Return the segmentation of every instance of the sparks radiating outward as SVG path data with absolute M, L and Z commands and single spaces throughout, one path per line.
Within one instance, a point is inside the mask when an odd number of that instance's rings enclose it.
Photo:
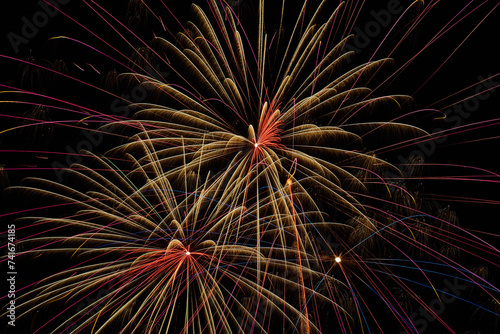
M 353 67 L 346 66 L 353 52 L 343 52 L 349 37 L 327 49 L 332 42 L 328 38 L 343 7 L 342 3 L 330 16 L 325 23 L 319 24 L 314 19 L 304 28 L 296 49 L 287 48 L 281 64 L 269 71 L 278 72 L 270 87 L 265 84 L 265 69 L 268 62 L 267 39 L 263 22 L 259 22 L 258 53 L 246 52 L 245 44 L 233 12 L 228 8 L 223 12 L 213 9 L 213 23 L 200 7 L 192 5 L 196 20 L 187 23 L 186 30 L 177 35 L 178 46 L 160 37 L 155 38 L 153 46 L 158 53 L 166 56 L 175 72 L 184 67 L 189 68 L 189 73 L 181 73 L 187 87 L 167 84 L 147 76 L 130 74 L 151 90 L 156 90 L 158 99 L 167 99 L 178 105 L 178 109 L 159 104 L 142 103 L 135 106 L 140 109 L 134 116 L 145 130 L 134 137 L 140 139 L 146 136 L 153 140 L 158 156 L 171 167 L 169 173 L 174 177 L 184 163 L 195 171 L 201 164 L 203 174 L 208 170 L 222 170 L 214 178 L 214 182 L 233 183 L 233 192 L 256 196 L 263 189 L 280 189 L 289 179 L 294 189 L 298 187 L 310 203 L 314 201 L 306 189 L 321 187 L 337 210 L 362 214 L 358 201 L 349 192 L 363 192 L 367 186 L 355 174 L 362 168 L 379 175 L 387 170 L 397 171 L 395 167 L 371 154 L 364 152 L 363 137 L 366 133 L 393 135 L 395 141 L 426 135 L 423 131 L 410 125 L 394 122 L 358 122 L 363 116 L 384 108 L 400 109 L 412 99 L 406 96 L 389 96 L 371 97 L 373 91 L 363 86 L 381 67 L 391 64 L 390 58 Z M 134 142 L 123 145 L 123 150 L 133 150 Z M 134 123 L 126 120 L 125 126 L 134 128 Z M 322 61 L 317 61 L 318 53 L 323 55 Z M 248 65 L 253 61 L 258 62 L 253 66 Z M 296 25 L 294 35 L 300 29 Z M 283 196 L 291 196 L 286 192 L 282 192 Z
M 259 4 L 260 12 L 257 55 L 253 53 L 257 75 L 253 75 L 249 57 L 237 20 L 229 7 L 220 12 L 212 1 L 212 20 L 198 5 L 192 5 L 194 20 L 187 23 L 185 30 L 176 36 L 179 47 L 160 37 L 153 40 L 153 50 L 169 59 L 173 71 L 185 67 L 190 69 L 187 75 L 181 74 L 190 90 L 163 83 L 150 77 L 130 74 L 150 90 L 156 90 L 159 100 L 163 96 L 179 104 L 179 109 L 156 104 L 140 103 L 135 118 L 145 130 L 136 135 L 139 144 L 146 137 L 153 141 L 160 161 L 171 168 L 165 173 L 166 177 L 177 178 L 181 169 L 187 168 L 206 175 L 207 170 L 222 170 L 212 177 L 211 187 L 224 190 L 216 196 L 230 205 L 257 205 L 256 247 L 259 252 L 262 240 L 272 242 L 275 237 L 267 239 L 266 226 L 261 226 L 261 216 L 270 214 L 263 202 L 272 204 L 271 212 L 281 231 L 280 240 L 287 240 L 284 231 L 291 229 L 295 237 L 288 241 L 300 254 L 306 250 L 314 251 L 311 236 L 303 222 L 296 219 L 295 207 L 300 206 L 315 211 L 320 211 L 308 189 L 316 188 L 328 199 L 327 203 L 348 216 L 362 216 L 357 221 L 373 233 L 376 229 L 365 213 L 365 209 L 351 193 L 364 193 L 368 187 L 353 174 L 363 167 L 376 175 L 390 169 L 396 173 L 396 168 L 372 155 L 363 152 L 363 135 L 367 133 L 391 132 L 407 138 L 422 136 L 424 132 L 412 126 L 394 122 L 347 122 L 379 107 L 396 108 L 408 103 L 409 96 L 387 96 L 371 98 L 371 90 L 362 86 L 381 67 L 390 63 L 390 59 L 375 61 L 342 71 L 352 53 L 343 51 L 349 37 L 327 50 L 330 35 L 343 4 L 334 10 L 324 24 L 316 22 L 314 15 L 299 38 L 298 47 L 286 51 L 272 86 L 268 87 L 265 80 L 265 66 L 268 61 L 267 38 L 262 18 L 264 14 L 263 3 Z M 305 317 L 309 318 L 306 296 L 304 291 L 299 294 Z M 127 152 L 134 151 L 134 142 L 128 142 L 121 147 Z M 330 219 L 320 214 L 318 225 Z M 299 281 L 304 286 L 305 278 L 299 272 Z M 317 63 L 318 53 L 324 53 L 323 59 Z M 232 119 L 237 119 L 241 126 L 234 126 Z M 133 127 L 133 122 L 126 121 L 124 126 Z M 310 332 L 307 325 L 300 330 Z M 318 14 L 326 4 L 317 8 Z M 199 96 L 192 96 L 193 89 Z M 294 32 L 299 30 L 298 22 Z
M 36 177 L 27 178 L 22 185 L 10 187 L 8 192 L 42 203 L 35 214 L 16 213 L 25 236 L 18 241 L 20 259 L 59 259 L 65 267 L 19 290 L 16 301 L 19 320 L 33 317 L 33 333 L 368 333 L 421 332 L 419 314 L 449 332 L 456 330 L 434 305 L 444 305 L 452 297 L 497 320 L 500 290 L 491 282 L 485 267 L 468 268 L 464 257 L 498 268 L 500 253 L 496 247 L 461 227 L 453 211 L 425 198 L 413 181 L 425 179 L 416 158 L 408 160 L 403 171 L 382 157 L 386 153 L 432 138 L 429 134 L 410 122 L 429 110 L 414 110 L 414 100 L 408 95 L 383 95 L 381 87 L 396 78 L 415 58 L 394 71 L 393 59 L 371 57 L 366 63 L 355 65 L 350 32 L 364 5 L 356 1 L 301 3 L 296 22 L 285 29 L 286 1 L 280 1 L 279 10 L 261 0 L 254 3 L 207 0 L 204 5 L 191 4 L 189 21 L 174 36 L 158 12 L 144 1 L 130 1 L 128 25 L 122 23 L 96 1 L 82 1 L 87 8 L 100 17 L 135 54 L 129 58 L 109 41 L 62 10 L 62 14 L 111 51 L 104 51 L 83 40 L 69 36 L 57 36 L 50 40 L 82 47 L 124 69 L 124 73 L 110 72 L 104 89 L 71 74 L 58 63 L 51 66 L 19 60 L 37 73 L 24 72 L 23 79 L 45 72 L 91 90 L 129 102 L 125 116 L 112 115 L 63 98 L 5 85 L 5 102 L 31 106 L 33 111 L 19 124 L 0 133 L 18 131 L 31 140 L 43 134 L 42 150 L 57 126 L 84 129 L 86 138 L 97 139 L 88 133 L 88 124 L 100 123 L 94 133 L 111 141 L 102 155 L 82 150 L 80 162 L 65 170 L 65 184 Z M 395 31 L 403 29 L 403 40 L 409 37 L 436 4 L 413 1 L 396 19 L 384 41 Z M 152 43 L 146 43 L 131 29 L 142 30 L 147 17 L 159 21 L 165 33 L 155 33 Z M 129 95 L 115 92 L 129 85 L 148 94 L 132 103 Z M 258 18 L 250 30 L 244 23 L 243 9 L 255 9 Z M 472 296 L 460 295 L 463 285 L 489 301 L 487 306 Z M 455 24 L 456 15 L 428 44 L 438 39 Z M 168 67 L 173 78 L 167 81 L 154 62 Z M 101 73 L 93 64 L 75 65 L 81 70 Z M 61 112 L 73 112 L 77 120 L 58 120 Z M 483 170 L 488 179 L 498 183 L 500 175 Z M 455 282 L 454 290 L 442 285 L 443 279 Z M 461 13 L 475 11 L 465 6 Z
M 262 245 L 259 252 L 255 249 L 254 233 L 255 208 L 232 207 L 211 199 L 208 189 L 195 194 L 173 189 L 154 154 L 150 152 L 150 163 L 145 167 L 132 159 L 133 170 L 126 174 L 108 160 L 94 157 L 92 167 L 76 166 L 70 172 L 77 183 L 90 185 L 90 189 L 85 192 L 40 179 L 27 179 L 27 185 L 12 190 L 28 191 L 29 196 L 39 196 L 51 202 L 67 205 L 76 214 L 59 218 L 25 218 L 31 226 L 52 231 L 51 236 L 45 236 L 43 232 L 19 243 L 32 249 L 23 255 L 37 256 L 44 253 L 65 254 L 78 259 L 77 264 L 43 280 L 18 299 L 19 307 L 29 314 L 33 305 L 43 309 L 62 303 L 61 312 L 35 330 L 36 334 L 51 328 L 56 331 L 67 330 L 78 332 L 116 332 L 117 327 L 123 332 L 151 333 L 162 332 L 239 332 L 251 327 L 263 332 L 270 327 L 269 319 L 256 318 L 258 304 L 265 312 L 281 315 L 287 326 L 293 327 L 296 321 L 307 321 L 292 297 L 288 302 L 284 295 L 276 294 L 277 287 L 282 291 L 288 286 L 297 289 L 298 282 L 284 280 L 277 272 L 295 272 L 299 270 L 319 280 L 323 277 L 319 272 L 301 267 L 293 261 L 296 254 L 294 248 L 288 251 L 288 262 L 280 256 L 274 256 L 278 243 Z M 110 290 L 104 297 L 89 303 L 74 315 L 69 314 L 73 307 L 104 288 Z M 246 231 L 243 236 L 233 233 L 235 225 L 243 225 Z M 265 273 L 259 278 L 257 263 L 265 264 Z M 203 190 L 207 184 L 191 178 L 185 182 L 199 182 Z M 314 293 L 317 299 L 330 300 L 326 295 Z M 306 294 L 313 295 L 312 288 L 305 288 Z M 334 278 L 328 278 L 330 285 L 335 283 Z

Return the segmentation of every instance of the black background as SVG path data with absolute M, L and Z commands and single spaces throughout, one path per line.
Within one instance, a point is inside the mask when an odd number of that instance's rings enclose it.
M 443 63 L 476 25 L 496 5 L 492 0 L 485 3 L 420 55 L 391 85 L 384 87 L 383 92 L 413 95 L 418 108 L 433 107 L 444 111 L 447 107 L 472 95 L 479 76 L 485 77 L 499 73 L 500 9 L 494 11 L 430 80 L 426 81 Z M 0 54 L 26 60 L 31 54 L 36 60 L 65 58 L 71 74 L 76 74 L 87 82 L 98 85 L 102 83 L 102 76 L 92 71 L 85 63 L 90 63 L 103 72 L 115 68 L 121 72 L 125 69 L 103 57 L 76 47 L 70 43 L 49 40 L 52 36 L 65 35 L 79 38 L 99 48 L 106 46 L 59 12 L 27 43 L 20 46 L 20 53 L 15 53 L 6 35 L 11 32 L 21 35 L 23 15 L 32 21 L 32 16 L 41 9 L 36 1 L 12 1 L 3 5 L 0 22 Z M 449 203 L 458 214 L 462 226 L 491 233 L 499 233 L 498 204 L 463 203 L 446 200 L 446 195 L 500 201 L 498 177 L 489 182 L 457 181 L 444 180 L 424 181 L 429 198 L 433 198 L 433 194 L 445 195 L 444 203 Z M 500 126 L 491 126 L 452 136 L 429 157 L 426 162 L 439 164 L 444 163 L 479 167 L 500 175 L 500 139 L 493 137 L 500 136 Z M 456 13 L 470 1 L 441 1 L 418 27 L 410 40 L 403 43 L 394 54 L 397 67 L 403 64 L 406 59 L 420 51 L 423 45 Z M 47 159 L 39 159 L 31 153 L 10 153 L 0 152 L 0 164 L 6 164 L 11 185 L 19 184 L 23 177 L 34 175 L 56 179 L 49 166 L 53 160 L 64 161 L 60 155 L 46 154 Z M 26 150 L 32 147 L 53 152 L 64 152 L 65 147 L 82 139 L 78 131 L 56 130 L 54 137 L 40 146 L 25 140 L 15 131 L 0 134 L 0 150 Z M 62 10 L 78 20 L 81 24 L 98 32 L 100 37 L 128 55 L 132 54 L 132 49 L 78 0 L 72 0 L 66 5 L 61 6 Z M 109 112 L 110 98 L 79 85 L 64 84 L 57 86 L 37 86 L 40 92 L 56 97 L 68 97 L 104 113 Z M 500 86 L 489 99 L 481 103 L 479 108 L 464 122 L 471 124 L 485 120 L 500 119 Z M 0 58 L 0 84 L 21 87 L 22 65 L 16 61 Z M 448 169 L 441 167 L 426 168 L 426 175 L 444 176 L 465 174 L 474 175 L 478 172 L 462 169 Z M 189 18 L 188 4 L 177 1 L 166 1 L 168 5 L 177 16 L 179 22 L 185 22 Z M 251 22 L 256 9 L 256 4 L 243 0 L 240 10 L 243 22 Z M 174 33 L 181 28 L 166 10 L 159 5 L 156 12 L 162 16 L 168 29 Z M 10 115 L 24 115 L 29 108 L 12 104 L 1 104 L 0 113 Z M 369 10 L 386 8 L 382 2 L 370 3 L 360 16 L 357 25 L 361 27 L 370 17 Z M 429 131 L 445 125 L 431 117 L 425 117 L 418 121 L 421 127 Z M 27 203 L 10 203 L 8 196 L 3 196 L 0 213 L 11 212 L 12 208 L 22 207 Z M 381 39 L 382 33 L 359 56 L 360 61 L 369 59 Z M 119 5 L 105 5 L 118 18 L 124 18 L 126 13 L 126 2 Z M 0 117 L 0 131 L 19 124 L 19 120 Z M 151 17 L 150 29 L 169 38 L 173 37 L 161 30 L 161 25 Z M 400 154 L 406 154 L 416 147 L 410 147 L 400 151 L 387 153 L 387 159 L 394 159 Z M 389 39 L 387 47 L 382 47 L 376 56 L 385 56 L 396 41 Z M 495 246 L 499 246 L 498 238 L 479 234 Z M 141 31 L 140 35 L 148 44 L 152 36 L 150 31 Z M 434 103 L 469 86 L 473 87 L 441 102 Z M 83 74 L 73 66 L 72 61 L 86 68 Z M 26 165 L 36 167 L 28 170 L 15 170 Z M 290 1 L 290 6 L 298 6 L 299 2 Z M 54 114 L 54 119 L 68 116 Z M 481 1 L 473 1 L 474 6 L 480 5 Z M 286 28 L 290 28 L 292 22 L 286 22 Z M 414 91 L 425 83 L 418 93 Z M 105 151 L 104 145 L 97 150 Z M 495 80 L 500 82 L 500 75 Z M 2 220 L 9 223 L 9 218 Z

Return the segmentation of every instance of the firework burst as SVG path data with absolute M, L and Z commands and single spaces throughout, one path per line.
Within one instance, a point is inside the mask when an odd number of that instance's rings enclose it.
M 35 310 L 48 310 L 59 304 L 62 311 L 54 315 L 44 311 L 45 322 L 33 331 L 38 332 L 68 330 L 72 332 L 116 332 L 117 328 L 122 332 L 158 333 L 163 332 L 240 332 L 245 328 L 252 328 L 261 333 L 271 327 L 269 316 L 257 318 L 257 307 L 281 319 L 287 328 L 293 328 L 297 322 L 307 322 L 293 296 L 286 300 L 285 295 L 276 294 L 277 290 L 298 289 L 299 284 L 281 277 L 278 272 L 300 272 L 318 280 L 323 276 L 317 271 L 296 264 L 297 254 L 295 249 L 286 250 L 286 258 L 275 253 L 280 247 L 278 242 L 262 244 L 258 252 L 255 246 L 255 208 L 234 207 L 212 199 L 209 190 L 194 193 L 173 189 L 164 175 L 160 162 L 150 153 L 151 162 L 145 167 L 135 160 L 131 160 L 132 170 L 126 174 L 107 159 L 93 157 L 91 167 L 75 166 L 69 171 L 69 177 L 79 184 L 87 184 L 85 192 L 40 179 L 28 179 L 25 186 L 12 188 L 13 192 L 22 192 L 67 207 L 63 210 L 76 213 L 62 218 L 24 217 L 26 224 L 41 231 L 17 244 L 30 250 L 22 254 L 35 259 L 42 255 L 48 255 L 76 259 L 70 268 L 39 281 L 17 300 L 21 319 Z M 73 307 L 104 288 L 109 289 L 105 296 L 89 303 L 72 316 Z M 327 301 L 328 297 L 299 285 L 308 294 Z M 202 189 L 208 188 L 206 183 L 192 177 L 187 182 L 199 182 Z M 235 226 L 245 229 L 245 233 L 235 233 Z M 328 283 L 342 285 L 331 278 L 327 278 Z M 275 227 L 266 232 L 274 234 L 279 230 Z M 307 327 L 316 328 L 312 322 Z
M 96 1 L 82 1 L 82 7 L 120 37 L 112 43 L 90 26 L 61 9 L 61 13 L 101 46 L 73 36 L 55 36 L 50 42 L 73 46 L 122 68 L 104 75 L 99 67 L 84 60 L 66 67 L 62 61 L 38 62 L 31 58 L 22 61 L 22 89 L 5 83 L 3 104 L 30 109 L 23 118 L 8 114 L 8 118 L 23 121 L 0 133 L 19 133 L 28 141 L 37 140 L 40 148 L 34 160 L 36 164 L 62 152 L 45 150 L 60 128 L 81 130 L 87 141 L 77 144 L 78 162 L 64 169 L 64 183 L 31 176 L 22 185 L 10 187 L 8 193 L 37 203 L 38 208 L 19 211 L 17 248 L 22 262 L 59 259 L 59 268 L 15 291 L 18 322 L 33 317 L 31 332 L 106 333 L 324 333 L 423 332 L 432 321 L 453 334 L 456 324 L 440 314 L 459 298 L 462 309 L 473 305 L 475 318 L 498 318 L 499 292 L 484 266 L 468 266 L 471 261 L 497 267 L 499 250 L 460 225 L 454 211 L 429 198 L 421 187 L 429 170 L 420 157 L 410 156 L 399 169 L 385 155 L 437 138 L 417 126 L 440 114 L 435 109 L 418 109 L 409 95 L 382 94 L 416 60 L 414 56 L 401 66 L 391 59 L 437 4 L 416 1 L 401 9 L 382 42 L 365 62 L 355 64 L 352 44 L 359 40 L 357 22 L 364 12 L 364 5 L 352 1 L 304 3 L 295 8 L 283 1 L 276 7 L 262 1 L 208 1 L 204 4 L 191 4 L 188 22 L 172 15 L 181 30 L 175 34 L 161 13 L 174 10 L 164 5 L 131 0 L 123 23 Z M 83 87 L 79 94 L 95 94 L 96 101 L 74 102 L 69 94 L 35 89 L 42 77 Z M 478 8 L 463 7 L 418 54 Z M 99 102 L 103 95 L 113 98 L 112 107 L 125 102 L 120 115 L 104 112 Z M 377 59 L 388 39 L 401 38 L 385 58 Z M 473 176 L 496 184 L 499 175 L 475 168 L 486 176 Z M 151 43 L 144 42 L 150 26 L 158 28 Z M 391 19 L 393 8 L 385 14 L 376 13 L 381 20 Z M 2 168 L 2 184 L 9 184 Z M 286 18 L 296 12 L 292 25 Z M 451 174 L 450 180 L 465 179 Z M 255 22 L 248 12 L 256 12 Z M 463 166 L 441 165 L 449 169 Z M 448 200 L 467 201 L 449 196 Z M 493 4 L 486 17 L 495 11 Z

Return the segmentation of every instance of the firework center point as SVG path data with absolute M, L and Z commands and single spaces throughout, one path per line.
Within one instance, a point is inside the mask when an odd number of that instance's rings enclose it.
M 259 144 L 257 143 L 255 143 L 254 146 L 256 148 L 258 148 Z
M 185 254 L 187 256 L 189 256 L 191 253 L 188 251 L 186 251 Z
M 335 260 L 338 264 L 339 263 L 341 262 L 341 258 L 340 257 L 336 257 Z

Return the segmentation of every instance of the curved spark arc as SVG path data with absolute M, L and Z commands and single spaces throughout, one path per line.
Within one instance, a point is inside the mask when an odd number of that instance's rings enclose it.
M 150 101 L 132 104 L 134 119 L 109 118 L 94 112 L 110 123 L 97 131 L 113 128 L 125 143 L 98 158 L 84 151 L 99 168 L 75 164 L 69 171 L 85 191 L 33 179 L 35 186 L 12 188 L 48 197 L 79 208 L 78 213 L 59 218 L 40 218 L 33 225 L 62 225 L 84 230 L 70 236 L 26 239 L 26 245 L 41 243 L 24 255 L 62 252 L 94 261 L 114 257 L 105 267 L 119 270 L 118 275 L 85 263 L 45 280 L 23 298 L 47 299 L 47 305 L 62 300 L 76 301 L 64 311 L 100 289 L 106 281 L 120 278 L 109 295 L 91 304 L 59 327 L 74 323 L 78 330 L 105 331 L 121 320 L 123 331 L 149 332 L 164 330 L 221 332 L 240 331 L 272 332 L 274 319 L 282 319 L 283 331 L 322 332 L 322 307 L 332 308 L 343 332 L 384 330 L 376 310 L 371 309 L 366 292 L 372 293 L 405 330 L 417 332 L 409 313 L 399 302 L 386 281 L 399 287 L 421 306 L 428 308 L 424 299 L 411 291 L 411 286 L 391 263 L 370 267 L 367 261 L 387 254 L 373 245 L 397 250 L 397 256 L 409 261 L 422 276 L 412 282 L 430 287 L 437 294 L 435 277 L 414 258 L 423 254 L 455 269 L 460 267 L 468 279 L 476 278 L 492 290 L 490 295 L 495 301 L 495 288 L 431 247 L 427 238 L 448 246 L 459 241 L 458 251 L 480 258 L 485 254 L 494 255 L 499 251 L 481 239 L 462 235 L 463 229 L 424 213 L 422 199 L 404 183 L 413 180 L 378 154 L 431 138 L 428 133 L 403 121 L 411 114 L 427 110 L 407 111 L 412 101 L 408 96 L 376 96 L 379 87 L 367 87 L 380 71 L 393 63 L 391 59 L 382 59 L 351 67 L 349 59 L 354 53 L 343 51 L 353 36 L 334 42 L 335 23 L 346 17 L 353 25 L 357 18 L 352 3 L 339 5 L 323 22 L 319 17 L 326 0 L 306 19 L 306 4 L 302 7 L 292 35 L 278 70 L 271 65 L 272 47 L 287 38 L 280 31 L 268 41 L 264 16 L 264 0 L 260 0 L 256 43 L 242 27 L 235 11 L 208 0 L 208 11 L 193 4 L 193 21 L 186 23 L 174 42 L 156 36 L 151 47 L 145 46 L 171 67 L 184 83 L 167 83 L 143 69 L 120 75 L 154 93 Z M 113 27 L 114 18 L 93 0 L 95 11 L 123 40 L 126 36 Z M 317 239 L 325 241 L 329 232 L 340 245 L 319 249 Z M 378 136 L 390 138 L 379 147 L 369 141 Z M 447 330 L 451 327 L 437 314 L 432 314 Z M 57 315 L 46 328 L 64 318 L 64 312 Z M 59 277 L 63 277 L 69 288 L 60 287 Z M 76 41 L 105 56 L 90 44 Z M 144 63 L 153 64 L 136 49 Z M 68 298 L 81 287 L 84 292 Z M 284 294 L 273 291 L 278 286 Z
M 149 152 L 150 163 L 142 165 L 132 159 L 131 163 L 138 166 L 126 175 L 109 161 L 94 156 L 94 163 L 106 166 L 101 173 L 86 167 L 72 169 L 71 175 L 89 185 L 92 191 L 82 192 L 39 179 L 28 181 L 32 186 L 16 187 L 14 191 L 26 191 L 58 201 L 67 202 L 79 208 L 78 215 L 66 218 L 24 218 L 40 226 L 48 224 L 61 226 L 60 236 L 45 237 L 41 235 L 22 242 L 28 245 L 42 245 L 20 254 L 26 256 L 55 252 L 84 260 L 75 266 L 39 282 L 37 287 L 23 295 L 18 308 L 26 310 L 19 317 L 29 314 L 31 305 L 48 305 L 65 299 L 69 306 L 36 331 L 65 316 L 65 312 L 108 283 L 110 292 L 61 323 L 60 328 L 74 325 L 75 332 L 92 326 L 96 333 L 117 325 L 118 319 L 128 318 L 121 331 L 143 331 L 148 333 L 175 328 L 174 313 L 178 303 L 185 299 L 185 319 L 182 326 L 211 332 L 228 331 L 243 325 L 236 321 L 238 314 L 243 315 L 249 322 L 263 330 L 262 325 L 236 298 L 243 291 L 264 301 L 293 326 L 292 318 L 298 318 L 308 322 L 294 306 L 280 296 L 273 293 L 267 285 L 272 281 L 274 286 L 283 284 L 283 279 L 275 274 L 276 270 L 296 270 L 317 277 L 319 273 L 272 255 L 280 248 L 278 244 L 263 244 L 258 253 L 252 240 L 253 231 L 247 229 L 243 235 L 237 236 L 231 227 L 237 222 L 247 221 L 250 225 L 257 216 L 256 209 L 232 207 L 210 199 L 210 188 L 200 194 L 174 190 L 163 175 L 162 166 L 153 152 Z M 256 264 L 265 262 L 266 268 L 263 278 L 257 279 L 263 272 Z M 75 229 L 83 232 L 64 237 L 68 230 Z M 285 251 L 292 260 L 296 251 L 292 248 Z M 145 151 L 150 144 L 144 143 Z M 287 310 L 286 316 L 281 307 Z

